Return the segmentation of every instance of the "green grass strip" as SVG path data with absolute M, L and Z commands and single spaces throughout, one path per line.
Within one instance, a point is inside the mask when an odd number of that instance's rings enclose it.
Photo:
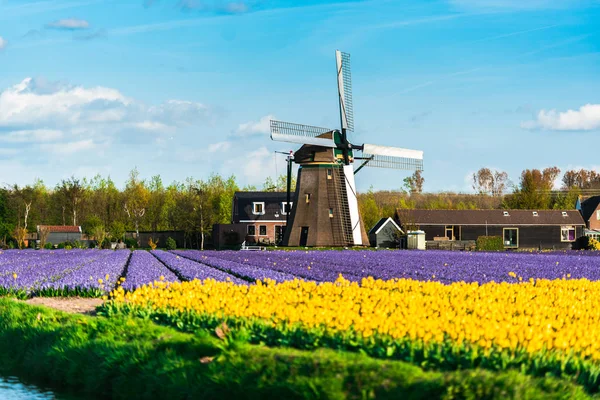
M 233 332 L 219 340 L 206 330 L 188 334 L 141 319 L 121 316 L 108 318 L 71 315 L 9 299 L 0 299 L 0 373 L 11 374 L 61 390 L 73 391 L 86 398 L 143 399 L 339 399 L 561 399 L 585 399 L 589 397 L 582 388 L 565 380 L 547 377 L 535 378 L 512 371 L 495 373 L 479 369 L 448 372 L 428 372 L 407 363 L 374 359 L 362 354 L 320 349 L 311 351 L 250 345 Z
M 319 348 L 326 348 L 348 352 L 359 352 L 374 358 L 401 361 L 416 365 L 426 370 L 450 371 L 480 368 L 492 371 L 501 371 L 509 369 L 517 369 L 523 374 L 540 377 L 549 376 L 570 380 L 584 387 L 588 393 L 597 393 L 600 389 L 600 364 L 597 360 L 585 359 L 574 353 L 564 353 L 557 350 L 543 350 L 532 354 L 522 349 L 513 350 L 496 348 L 484 349 L 475 344 L 465 342 L 460 344 L 448 339 L 441 343 L 426 343 L 408 338 L 395 338 L 377 333 L 366 338 L 360 333 L 352 330 L 336 331 L 321 327 L 308 328 L 299 323 L 293 324 L 278 323 L 274 325 L 260 318 L 240 318 L 190 311 L 182 311 L 166 308 L 155 309 L 149 306 L 137 306 L 108 300 L 98 309 L 101 314 L 108 316 L 121 316 L 126 315 L 139 317 L 189 333 L 205 330 L 213 330 L 225 321 L 231 329 L 246 331 L 245 340 L 251 344 L 262 344 L 273 347 L 290 347 L 303 350 L 313 350 Z

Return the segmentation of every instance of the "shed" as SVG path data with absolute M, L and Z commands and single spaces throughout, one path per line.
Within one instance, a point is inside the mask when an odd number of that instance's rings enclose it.
M 391 217 L 380 219 L 368 233 L 371 247 L 397 248 L 399 236 L 404 233 L 401 229 Z
M 69 241 L 83 241 L 83 235 L 81 226 L 56 226 L 41 225 L 37 226 L 38 238 L 40 233 L 40 230 L 44 228 L 48 229 L 48 235 L 46 239 L 46 243 L 51 243 L 55 245 Z

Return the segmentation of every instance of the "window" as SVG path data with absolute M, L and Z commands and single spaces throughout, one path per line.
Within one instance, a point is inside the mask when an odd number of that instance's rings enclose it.
M 259 228 L 259 235 L 262 236 L 266 236 L 267 234 L 267 226 L 265 225 L 260 225 Z
M 311 195 L 312 194 L 309 193 L 305 194 L 305 200 L 307 204 L 310 203 L 310 199 Z
M 518 228 L 504 228 L 503 231 L 504 247 L 509 248 L 517 248 L 518 246 Z
M 575 227 L 573 226 L 562 226 L 561 229 L 561 241 L 564 242 L 570 242 L 575 241 Z
M 264 215 L 265 213 L 265 206 L 264 202 L 254 202 L 253 205 L 253 214 L 256 215 Z
M 287 215 L 291 210 L 291 209 L 293 206 L 293 202 L 290 202 L 289 204 L 286 202 L 281 202 L 281 212 L 283 215 Z
M 332 169 L 327 169 L 327 179 L 330 180 L 332 179 Z
M 247 235 L 252 236 L 256 235 L 256 226 L 254 225 L 248 225 L 247 228 Z
M 331 207 L 329 210 L 329 217 L 332 218 L 333 218 L 333 210 Z
M 600 210 L 597 210 L 596 213 L 596 219 L 599 220 L 600 220 Z

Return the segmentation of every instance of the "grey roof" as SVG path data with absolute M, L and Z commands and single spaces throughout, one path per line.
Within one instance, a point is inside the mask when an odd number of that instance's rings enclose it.
M 515 226 L 522 225 L 586 225 L 579 211 L 575 210 L 415 210 L 397 209 L 395 218 L 403 224 L 428 225 L 509 225 Z M 509 215 L 504 215 L 505 211 Z
M 239 191 L 234 193 L 234 197 L 238 199 L 246 199 L 256 201 L 285 201 L 287 196 L 287 192 L 277 192 L 255 191 Z M 292 201 L 295 197 L 295 193 L 293 190 L 290 194 Z
M 382 218 L 369 230 L 368 234 L 377 233 L 378 230 L 385 225 L 390 222 L 394 224 L 395 226 L 395 222 L 389 217 L 384 217 L 386 218 Z
M 285 222 L 287 216 L 281 212 L 281 204 L 287 201 L 287 192 L 235 192 L 233 203 L 233 222 L 246 221 L 280 221 Z M 264 202 L 264 209 L 265 213 L 261 215 L 255 215 L 252 211 L 254 202 Z M 290 198 L 293 205 L 296 194 L 292 191 Z M 278 214 L 277 218 L 274 214 Z

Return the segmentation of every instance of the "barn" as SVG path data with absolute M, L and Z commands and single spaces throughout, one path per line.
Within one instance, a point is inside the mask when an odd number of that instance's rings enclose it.
M 395 214 L 395 220 L 399 226 L 409 229 L 420 229 L 425 231 L 427 243 L 444 241 L 455 242 L 476 241 L 479 236 L 502 236 L 505 249 L 568 249 L 575 248 L 576 239 L 584 235 L 585 223 L 579 210 L 412 210 L 398 209 Z

